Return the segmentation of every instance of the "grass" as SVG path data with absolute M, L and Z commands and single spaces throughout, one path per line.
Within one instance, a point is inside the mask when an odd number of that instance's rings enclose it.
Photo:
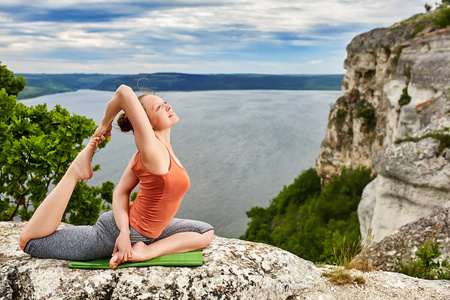
M 396 23 L 390 27 L 388 29 L 393 30 L 405 27 L 412 24 L 424 23 L 431 24 L 436 17 L 440 14 L 440 9 L 434 9 L 436 10 L 431 10 L 425 13 L 420 13 L 398 23 Z
M 362 249 L 361 240 L 355 241 L 350 241 L 344 236 L 341 240 L 337 241 L 333 249 L 335 261 L 336 265 L 343 266 L 348 269 L 351 268 L 350 264 L 357 254 L 361 252 Z
M 352 242 L 344 237 L 341 241 L 337 242 L 333 250 L 334 250 L 335 261 L 336 265 L 341 266 L 347 269 L 356 269 L 365 272 L 373 271 L 374 269 L 369 260 L 367 253 L 369 247 L 373 239 L 372 229 L 369 229 L 367 235 L 367 239 L 363 240 L 354 241 Z
M 365 284 L 365 280 L 363 276 L 355 276 L 351 274 L 350 269 L 355 269 L 364 272 L 374 271 L 374 267 L 370 264 L 367 254 L 367 249 L 373 238 L 372 231 L 369 230 L 367 239 L 363 241 L 360 240 L 356 241 L 351 241 L 344 236 L 341 240 L 336 243 L 334 250 L 335 262 L 337 266 L 328 271 L 324 272 L 322 276 L 330 278 L 331 282 L 337 285 L 354 284 Z
M 356 284 L 361 284 L 359 285 L 365 284 L 365 280 L 363 276 L 355 276 L 350 273 L 350 271 L 340 267 L 336 267 L 331 270 L 323 273 L 322 276 L 330 278 L 331 282 L 337 285 Z

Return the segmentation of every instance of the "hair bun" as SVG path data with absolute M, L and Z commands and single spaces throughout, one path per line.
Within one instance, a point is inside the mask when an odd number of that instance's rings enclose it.
M 126 132 L 133 131 L 133 127 L 130 121 L 124 112 L 119 117 L 117 121 L 118 126 L 119 126 L 121 131 L 124 132 Z

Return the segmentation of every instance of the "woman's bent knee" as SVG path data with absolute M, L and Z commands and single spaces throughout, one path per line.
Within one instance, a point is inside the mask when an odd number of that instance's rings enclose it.
M 26 237 L 26 236 L 23 231 L 22 232 L 19 239 L 19 246 L 24 252 L 25 248 L 26 245 L 30 239 Z
M 202 248 L 204 248 L 208 246 L 212 241 L 214 237 L 214 230 L 210 230 L 202 234 Z

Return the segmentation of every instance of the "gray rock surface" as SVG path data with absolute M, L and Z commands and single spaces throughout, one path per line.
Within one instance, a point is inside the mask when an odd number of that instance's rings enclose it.
M 450 208 L 437 208 L 430 214 L 415 221 L 407 224 L 398 229 L 395 233 L 384 238 L 379 242 L 372 245 L 367 249 L 366 256 L 375 268 L 387 271 L 396 271 L 400 261 L 404 264 L 414 258 L 417 250 L 426 243 L 440 243 L 439 250 L 442 253 L 441 260 L 450 260 Z
M 290 253 L 268 245 L 216 237 L 211 245 L 203 251 L 205 264 L 201 267 L 189 268 L 162 267 L 140 268 L 128 268 L 116 270 L 86 270 L 68 269 L 68 261 L 30 258 L 17 247 L 17 240 L 22 224 L 2 222 L 1 227 L 2 233 L 0 266 L 0 292 L 6 299 L 27 298 L 42 299 L 85 298 L 93 299 L 100 298 L 108 299 L 129 298 L 172 299 L 222 299 L 247 297 L 253 299 L 264 297 L 271 299 L 284 298 L 300 294 L 305 290 L 314 286 L 320 279 L 320 273 L 313 264 Z
M 432 281 L 422 280 L 394 273 L 379 271 L 367 273 L 352 271 L 354 275 L 363 276 L 365 284 L 353 284 L 337 287 L 321 274 L 330 270 L 330 266 L 319 267 L 292 254 L 272 246 L 233 239 L 215 237 L 211 245 L 203 250 L 205 262 L 203 266 L 192 268 L 160 267 L 138 268 L 128 268 L 116 270 L 84 270 L 68 269 L 68 261 L 31 258 L 22 252 L 18 246 L 18 238 L 24 223 L 0 222 L 0 299 L 272 299 L 422 299 L 448 299 L 450 295 L 450 281 Z
M 386 236 L 391 234 L 401 226 L 414 221 L 428 214 L 433 210 L 440 207 L 450 207 L 450 148 L 439 149 L 441 142 L 435 138 L 426 136 L 433 133 L 438 133 L 443 136 L 450 136 L 450 114 L 445 112 L 450 111 L 450 101 L 443 95 L 414 109 L 410 114 L 415 115 L 414 121 L 409 122 L 409 127 L 414 129 L 409 136 L 418 140 L 405 141 L 384 146 L 377 151 L 373 158 L 373 167 L 377 173 L 377 178 L 366 187 L 358 208 L 358 213 L 360 224 L 361 233 L 364 239 L 368 231 L 372 229 L 374 241 L 379 242 Z

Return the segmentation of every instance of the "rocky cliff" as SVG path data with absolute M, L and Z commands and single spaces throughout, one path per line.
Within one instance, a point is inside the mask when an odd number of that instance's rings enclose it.
M 326 182 L 334 174 L 339 174 L 341 167 L 372 167 L 378 177 L 366 188 L 358 211 L 363 237 L 370 227 L 373 231 L 374 241 L 378 241 L 401 226 L 429 213 L 435 208 L 450 206 L 450 67 L 450 28 L 443 29 L 432 24 L 434 10 L 426 14 L 422 14 L 388 28 L 373 30 L 354 38 L 347 48 L 348 55 L 344 65 L 347 71 L 342 84 L 343 97 L 338 99 L 330 113 L 326 137 L 321 145 L 321 150 L 317 163 L 318 174 Z
M 450 208 L 437 208 L 430 214 L 415 221 L 407 224 L 401 227 L 392 234 L 383 238 L 379 243 L 374 243 L 364 251 L 363 255 L 368 259 L 373 267 L 387 271 L 397 272 L 400 264 L 406 264 L 415 258 L 417 250 L 426 243 L 432 244 L 439 243 L 438 251 L 442 254 L 439 260 L 450 260 Z
M 321 275 L 330 269 L 330 265 L 319 267 L 290 253 L 269 245 L 215 237 L 211 245 L 203 250 L 204 266 L 192 268 L 161 267 L 129 268 L 114 270 L 86 270 L 68 269 L 68 261 L 31 258 L 22 252 L 18 246 L 18 238 L 24 223 L 0 222 L 0 299 L 271 299 L 394 299 L 450 299 L 450 281 L 430 281 L 413 278 L 400 274 L 378 271 L 367 273 L 352 271 L 352 276 L 362 276 L 364 283 L 337 286 Z

